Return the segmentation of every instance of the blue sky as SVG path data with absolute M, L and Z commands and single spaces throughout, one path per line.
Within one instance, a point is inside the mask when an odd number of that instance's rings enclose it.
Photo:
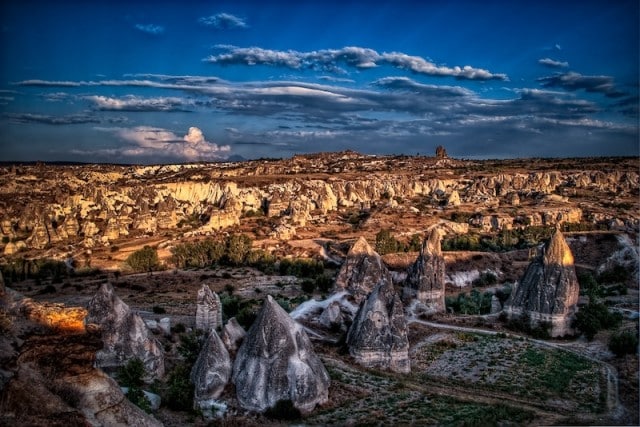
M 436 146 L 444 145 L 450 155 L 463 158 L 488 158 L 638 155 L 639 6 L 637 0 L 597 1 L 347 1 L 189 1 L 173 2 L 41 1 L 5 1 L 0 7 L 0 160 L 25 160 L 155 163 L 289 156 L 300 153 L 351 149 L 370 154 L 433 154 Z

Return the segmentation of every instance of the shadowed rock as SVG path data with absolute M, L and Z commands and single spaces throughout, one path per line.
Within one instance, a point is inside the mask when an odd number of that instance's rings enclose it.
M 107 370 L 113 370 L 124 365 L 132 358 L 138 358 L 143 361 L 148 375 L 148 380 L 164 376 L 164 356 L 162 348 L 158 341 L 151 336 L 142 318 L 131 310 L 115 293 L 111 283 L 104 283 L 90 302 L 88 308 L 88 315 L 84 322 L 98 324 L 102 329 L 102 339 L 105 346 L 96 354 L 96 362 L 97 366 Z
M 192 369 L 190 378 L 194 386 L 194 406 L 202 410 L 210 410 L 214 399 L 219 397 L 227 384 L 231 375 L 232 367 L 229 354 L 222 341 L 215 330 L 211 329 L 209 334 Z
M 360 303 L 373 289 L 380 281 L 387 281 L 391 284 L 391 276 L 387 268 L 383 262 L 379 254 L 375 252 L 363 237 L 360 237 L 351 248 L 348 253 L 347 257 L 336 278 L 336 291 L 347 290 L 354 298 L 356 303 Z
M 407 324 L 404 315 L 402 302 L 396 293 L 391 282 L 381 282 L 361 304 L 347 336 L 347 344 L 350 354 L 356 359 L 357 363 L 367 367 L 372 367 L 406 373 L 410 372 L 409 345 L 407 334 Z
M 413 265 L 409 268 L 403 289 L 403 301 L 408 304 L 412 299 L 416 299 L 427 307 L 428 312 L 445 312 L 445 262 L 441 250 L 441 236 L 440 231 L 434 227 L 428 237 L 424 241 L 417 259 Z
M 267 296 L 255 321 L 249 330 L 237 354 L 233 370 L 233 378 L 239 403 L 245 409 L 261 412 L 273 406 L 280 400 L 291 400 L 294 406 L 304 413 L 312 411 L 317 404 L 322 404 L 328 400 L 329 376 L 322 363 L 315 353 L 308 337 L 300 325 L 295 322 L 279 305 L 271 296 Z
M 246 332 L 243 328 L 237 321 L 235 317 L 231 317 L 228 321 L 223 328 L 221 338 L 228 351 L 235 353 L 246 335 Z
M 579 286 L 575 271 L 573 255 L 561 232 L 557 230 L 543 250 L 530 264 L 520 282 L 514 289 L 505 305 L 505 310 L 510 317 L 518 316 L 526 313 L 531 317 L 532 326 L 545 322 L 551 322 L 551 335 L 555 337 L 573 333 L 571 323 L 576 310 L 579 293 Z
M 208 285 L 203 284 L 197 295 L 196 322 L 195 327 L 207 333 L 212 329 L 216 329 L 222 326 L 222 308 L 220 298 L 216 293 L 212 292 Z

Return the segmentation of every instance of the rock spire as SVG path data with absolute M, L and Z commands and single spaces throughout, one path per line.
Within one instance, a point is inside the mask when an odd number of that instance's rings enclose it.
M 414 299 L 425 305 L 429 312 L 445 312 L 445 262 L 441 250 L 441 232 L 437 228 L 433 228 L 428 237 L 424 240 L 418 257 L 414 263 L 409 269 L 404 285 L 403 292 L 403 302 L 408 303 Z
M 389 272 L 378 253 L 374 251 L 364 238 L 360 237 L 354 244 L 349 251 L 346 258 L 336 278 L 336 290 L 340 291 L 347 290 L 355 299 L 357 303 L 361 302 L 373 289 L 380 281 L 387 281 L 391 284 L 391 277 Z

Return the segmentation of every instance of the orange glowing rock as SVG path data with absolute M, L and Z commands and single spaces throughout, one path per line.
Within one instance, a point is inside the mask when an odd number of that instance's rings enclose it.
M 22 302 L 22 308 L 29 319 L 35 322 L 54 330 L 65 333 L 84 333 L 85 329 L 84 320 L 87 315 L 87 310 L 81 307 L 65 307 L 64 304 L 56 303 L 39 303 L 29 299 Z

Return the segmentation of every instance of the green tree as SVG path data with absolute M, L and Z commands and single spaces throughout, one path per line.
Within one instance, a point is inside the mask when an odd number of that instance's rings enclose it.
M 251 250 L 252 244 L 252 239 L 244 234 L 233 234 L 227 238 L 226 245 L 226 258 L 231 265 L 242 265 Z
M 638 343 L 639 345 L 638 335 L 636 331 L 627 330 L 622 332 L 616 333 L 611 336 L 608 344 L 609 348 L 616 356 L 620 357 L 626 354 L 635 354 L 638 350 Z
M 159 269 L 160 265 L 157 250 L 149 246 L 145 246 L 141 249 L 136 251 L 129 255 L 125 262 L 135 271 L 140 272 L 151 272 Z
M 376 242 L 375 247 L 376 251 L 381 255 L 398 252 L 400 245 L 398 241 L 394 238 L 389 229 L 381 229 L 376 235 Z

